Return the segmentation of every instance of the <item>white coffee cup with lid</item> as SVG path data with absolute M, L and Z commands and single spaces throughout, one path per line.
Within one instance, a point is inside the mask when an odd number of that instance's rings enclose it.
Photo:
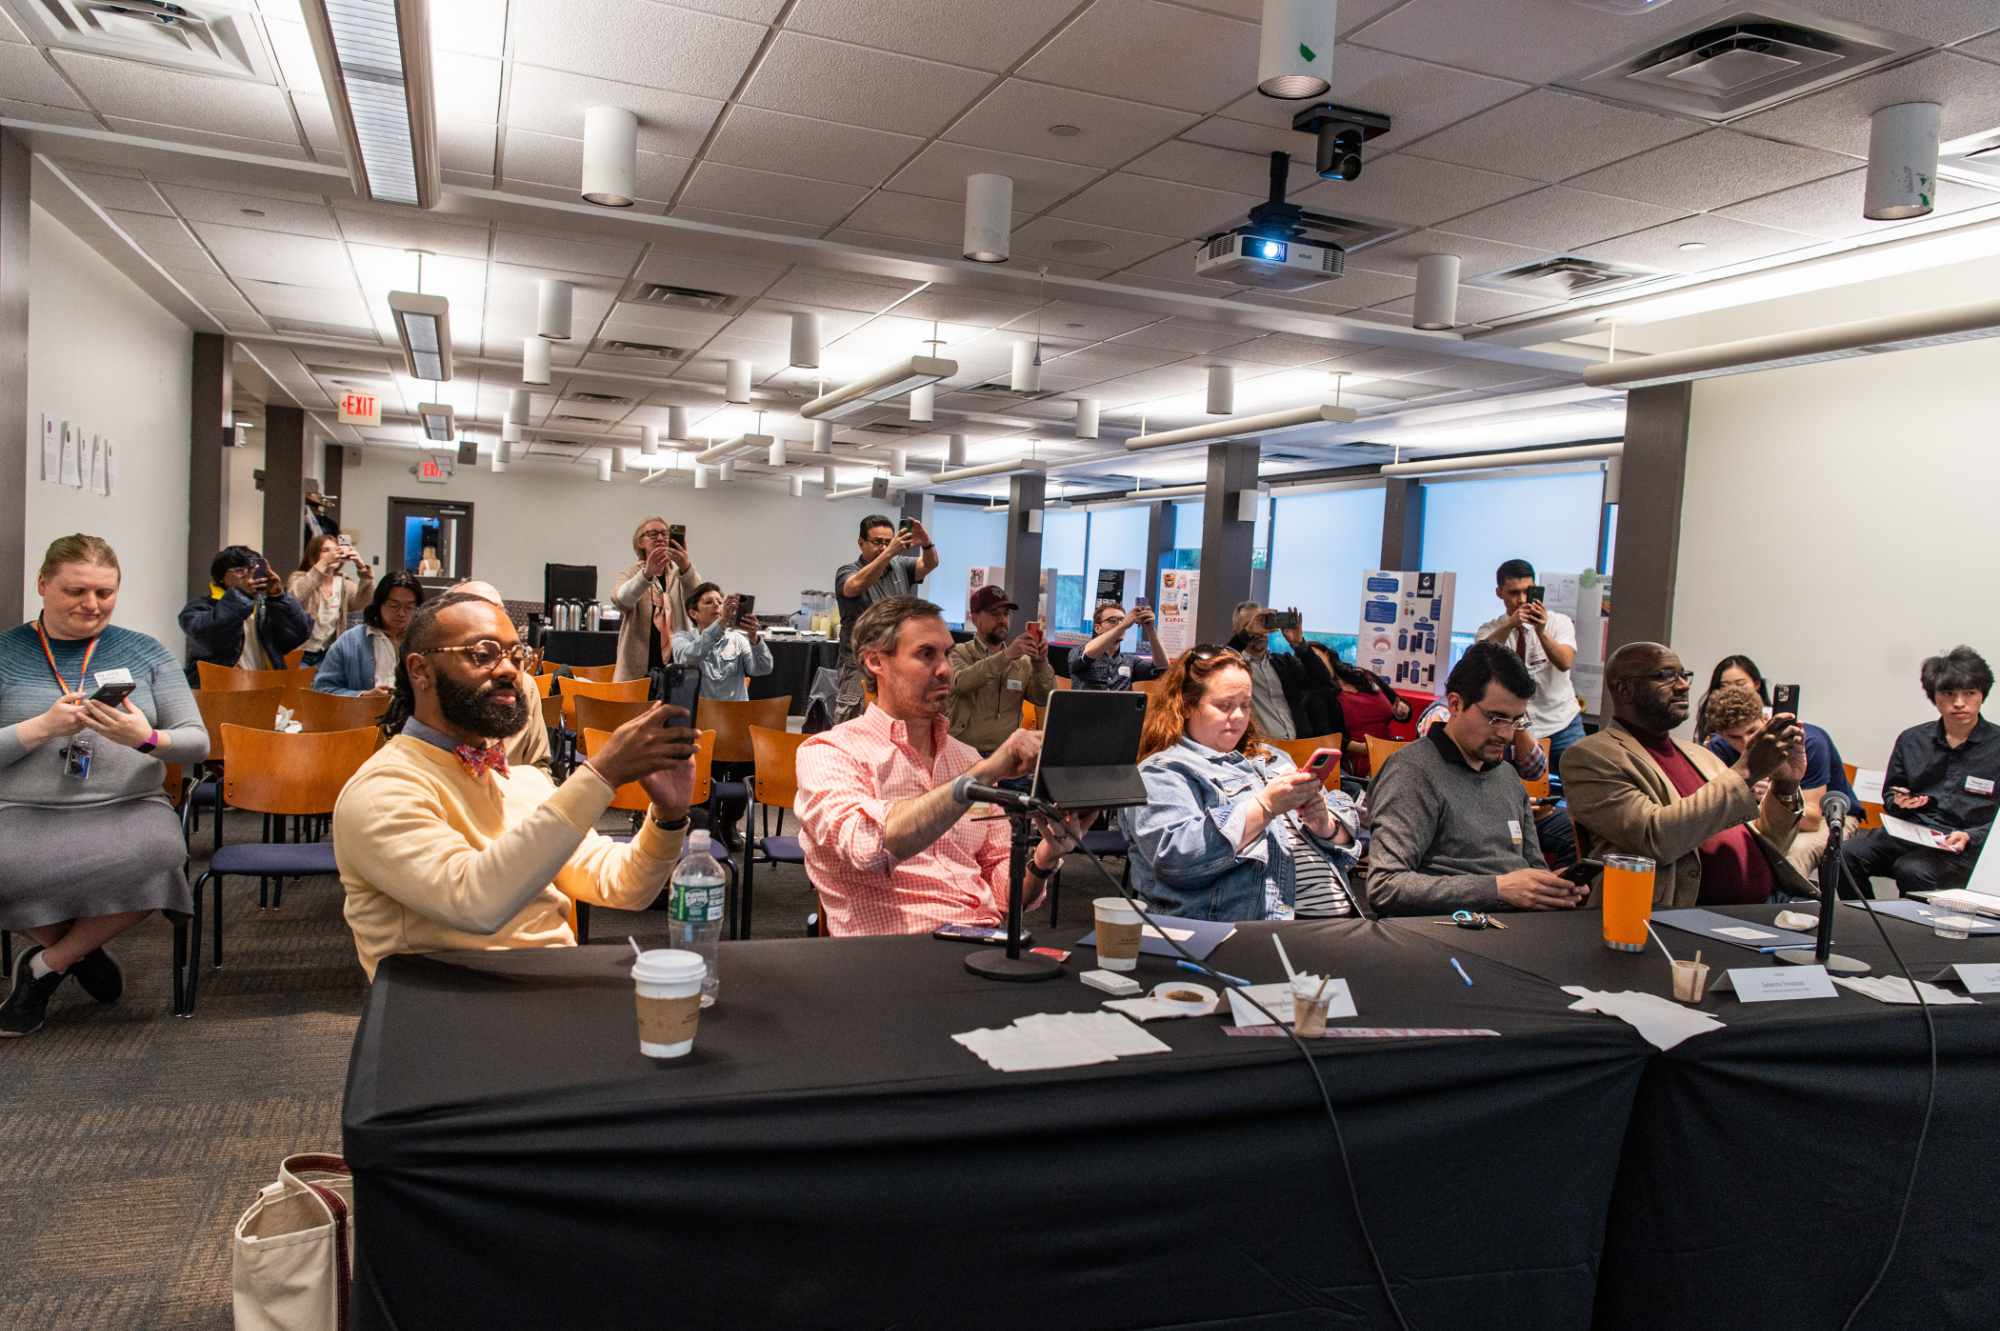
M 707 965 L 700 955 L 684 950 L 658 949 L 642 952 L 633 963 L 640 1053 L 651 1058 L 678 1058 L 692 1051 L 700 1012 L 702 985 Z
M 1136 969 L 1143 926 L 1141 916 L 1131 902 L 1122 897 L 1099 897 L 1093 902 L 1096 936 L 1095 944 L 1100 967 L 1111 971 L 1128 972 Z

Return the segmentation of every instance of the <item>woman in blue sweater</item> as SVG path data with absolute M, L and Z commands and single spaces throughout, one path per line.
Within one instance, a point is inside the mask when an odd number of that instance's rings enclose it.
M 97 1003 L 115 1003 L 122 991 L 122 974 L 103 946 L 155 910 L 184 915 L 192 910 L 179 823 L 164 794 L 165 763 L 195 764 L 206 758 L 210 741 L 176 658 L 153 637 L 109 624 L 121 581 L 117 557 L 105 540 L 81 534 L 60 538 L 49 547 L 36 582 L 43 603 L 37 619 L 0 634 L 0 846 L 0 928 L 27 934 L 36 941 L 15 960 L 13 985 L 0 1014 L 0 1036 L 26 1036 L 41 1028 L 51 998 L 71 974 Z M 130 685 L 130 693 L 117 705 L 89 697 L 102 688 Z
M 424 598 L 423 589 L 411 573 L 401 570 L 388 574 L 377 584 L 371 604 L 363 613 L 363 623 L 343 632 L 333 643 L 319 665 L 312 687 L 317 691 L 346 696 L 368 695 L 386 697 L 393 691 L 400 645 L 412 614 Z

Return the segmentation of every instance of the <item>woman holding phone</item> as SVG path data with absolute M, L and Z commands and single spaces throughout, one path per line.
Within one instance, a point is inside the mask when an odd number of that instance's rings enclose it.
M 332 644 L 346 629 L 350 619 L 363 611 L 372 598 L 374 580 L 372 572 L 342 535 L 321 535 L 307 541 L 300 564 L 289 580 L 289 591 L 311 617 L 312 631 L 303 645 L 300 666 L 317 667 Z
M 207 757 L 209 742 L 191 693 L 173 655 L 152 636 L 110 625 L 122 577 L 116 555 L 105 540 L 78 533 L 50 544 L 36 580 L 42 604 L 38 618 L 0 635 L 0 846 L 0 928 L 29 935 L 36 942 L 15 958 L 11 990 L 0 1012 L 0 1037 L 25 1036 L 41 1029 L 50 1000 L 70 974 L 97 1003 L 117 1001 L 123 977 L 103 945 L 156 910 L 185 914 L 192 909 L 179 824 L 164 792 L 165 763 L 195 764 Z

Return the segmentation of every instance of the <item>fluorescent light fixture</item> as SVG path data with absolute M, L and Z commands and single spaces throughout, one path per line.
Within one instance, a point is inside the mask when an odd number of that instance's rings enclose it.
M 1553 448 L 1430 459 L 1385 465 L 1379 470 L 1383 477 L 1407 477 L 1524 467 L 1537 467 L 1622 457 L 1623 443 L 1614 442 L 1565 448 Z
M 1264 0 L 1259 50 L 1257 91 L 1267 97 L 1288 100 L 1300 100 L 1326 96 L 1331 88 L 1336 22 L 1336 0 Z
M 455 432 L 454 409 L 449 404 L 423 403 L 418 408 L 418 413 L 426 438 L 431 441 L 442 442 L 452 442 Z
M 1126 501 L 1139 502 L 1151 502 L 1205 496 L 1207 489 L 1206 484 L 1191 484 L 1178 486 L 1158 487 L 1150 489 L 1137 489 L 1127 492 L 1124 497 Z
M 1009 260 L 1013 187 L 1012 179 L 1002 174 L 971 174 L 967 179 L 962 251 L 963 257 L 980 263 L 1003 263 Z
M 429 46 L 430 21 L 428 0 L 301 0 L 300 8 L 309 31 L 335 125 L 343 145 L 356 195 L 376 201 L 431 209 L 439 194 L 439 167 Z
M 636 202 L 637 114 L 623 108 L 610 106 L 596 106 L 586 109 L 584 120 L 584 159 L 579 194 L 586 202 L 607 207 L 630 207 Z
M 742 453 L 759 448 L 767 449 L 776 442 L 772 436 L 760 434 L 743 434 L 695 454 L 695 461 L 699 464 L 714 464 L 724 462 Z
M 1869 220 L 1888 221 L 1905 220 L 1931 214 L 1935 205 L 1941 108 L 1938 103 L 1914 102 L 1879 108 L 1872 114 L 1869 161 L 1866 177 L 1863 217 Z
M 1680 351 L 1631 358 L 1586 368 L 1583 379 L 1587 386 L 1630 388 L 1794 366 L 2000 335 L 2000 299 L 1803 329 Z
M 1461 261 L 1459 256 L 1447 254 L 1430 254 L 1419 257 L 1414 309 L 1413 327 L 1424 330 L 1447 330 L 1455 326 Z
M 917 489 L 934 489 L 970 480 L 1007 475 L 1035 473 L 1044 470 L 1046 464 L 1039 460 L 1025 457 L 1008 460 L 940 470 L 913 487 Z
M 1332 423 L 1351 423 L 1359 417 L 1352 409 L 1327 403 L 1246 416 L 1234 417 L 1180 429 L 1135 436 L 1124 441 L 1126 450 L 1137 451 L 1223 441 L 1252 436 L 1268 436 L 1302 428 L 1310 428 Z
M 443 297 L 391 290 L 388 300 L 406 362 L 406 371 L 412 378 L 436 382 L 449 381 L 452 377 L 451 348 L 448 301 Z
M 824 394 L 805 404 L 800 410 L 801 417 L 816 420 L 835 420 L 941 381 L 957 373 L 959 367 L 956 361 L 924 356 L 913 356 L 888 366 L 872 374 Z

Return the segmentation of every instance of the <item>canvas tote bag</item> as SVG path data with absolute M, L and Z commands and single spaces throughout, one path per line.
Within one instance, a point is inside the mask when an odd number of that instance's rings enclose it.
M 236 1224 L 233 1234 L 233 1310 L 235 1331 L 346 1331 L 353 1255 L 352 1178 L 343 1158 L 328 1154 L 296 1154 L 282 1161 L 277 1182 L 266 1186 Z

